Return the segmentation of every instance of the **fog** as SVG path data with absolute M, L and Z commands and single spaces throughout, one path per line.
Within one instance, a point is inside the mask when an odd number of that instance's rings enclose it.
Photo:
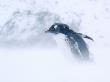
M 70 1 L 64 0 L 59 1 L 57 0 L 4 0 L 0 0 L 0 54 L 0 81 L 3 82 L 110 82 L 110 69 L 109 61 L 110 55 L 109 57 L 110 51 L 110 40 L 109 36 L 110 32 L 109 29 L 110 23 L 110 1 L 108 0 L 73 0 L 68 0 Z M 90 36 L 94 39 L 94 42 L 85 39 L 88 45 L 91 57 L 91 61 L 80 61 L 74 58 L 74 57 L 68 49 L 68 47 L 65 43 L 61 36 L 57 36 L 57 38 L 54 36 L 50 34 L 45 34 L 44 31 L 48 29 L 55 22 L 65 23 L 69 25 L 71 29 L 81 33 L 86 34 Z

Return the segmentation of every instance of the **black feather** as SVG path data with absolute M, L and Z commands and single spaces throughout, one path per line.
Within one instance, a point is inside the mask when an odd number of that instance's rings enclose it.
M 87 36 L 87 35 L 83 37 L 83 34 L 82 33 L 78 33 L 70 29 L 69 30 L 69 26 L 65 24 L 61 23 L 57 23 L 53 24 L 49 29 L 48 32 L 56 34 L 60 33 L 64 34 L 67 38 L 68 43 L 73 54 L 78 57 L 81 58 L 85 59 L 89 59 L 89 52 L 86 42 L 82 39 L 85 38 L 89 38 L 87 39 L 94 40 L 92 38 Z

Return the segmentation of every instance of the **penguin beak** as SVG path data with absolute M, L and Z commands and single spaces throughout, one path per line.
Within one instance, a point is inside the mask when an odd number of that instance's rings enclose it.
M 54 31 L 48 30 L 46 31 L 45 32 L 45 33 L 49 33 L 56 34 Z
M 45 30 L 45 33 L 49 33 L 48 29 L 46 32 Z

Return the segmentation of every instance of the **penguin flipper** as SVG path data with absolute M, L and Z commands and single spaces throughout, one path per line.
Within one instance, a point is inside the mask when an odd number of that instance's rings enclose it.
M 89 36 L 85 35 L 81 33 L 78 33 L 78 35 L 83 36 L 81 37 L 86 38 L 90 40 L 94 41 L 93 38 L 92 38 Z
M 94 41 L 92 38 L 86 35 L 87 36 L 83 37 L 91 40 Z

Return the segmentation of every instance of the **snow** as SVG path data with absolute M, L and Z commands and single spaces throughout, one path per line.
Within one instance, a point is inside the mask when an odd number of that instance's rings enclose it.
M 6 0 L 0 0 L 0 47 L 0 82 L 110 82 L 110 64 L 109 66 L 110 58 L 109 60 L 110 56 L 109 57 L 110 51 L 110 39 L 109 37 L 110 33 L 109 29 L 110 23 L 110 1 L 108 0 L 59 0 Z M 73 29 L 78 32 L 89 35 L 90 36 L 94 39 L 94 42 L 93 42 L 86 40 L 89 46 L 92 57 L 92 61 L 80 61 L 74 60 L 71 55 L 68 51 L 64 51 L 68 49 L 67 48 L 66 45 L 62 44 L 65 42 L 60 41 L 62 39 L 58 39 L 56 40 L 60 40 L 56 43 L 52 36 L 44 33 L 44 31 L 50 27 L 54 22 L 60 22 L 67 23 Z M 58 42 L 60 44 L 60 46 L 56 46 Z
M 0 72 L 0 81 L 3 82 L 20 82 L 18 81 L 25 82 L 31 82 L 29 81 L 36 82 L 36 81 L 43 82 L 51 82 L 49 81 L 58 82 L 63 82 L 68 81 L 70 82 L 75 81 L 82 82 L 80 81 L 91 82 L 95 82 L 99 81 L 101 82 L 105 81 L 109 82 L 109 77 L 110 73 L 109 68 L 109 58 L 107 57 L 108 51 L 106 55 L 105 52 L 101 53 L 97 52 L 95 53 L 100 55 L 98 55 L 95 56 L 95 62 L 86 62 L 84 63 L 75 61 L 73 62 L 69 60 L 68 59 L 67 57 L 62 54 L 61 54 L 59 50 L 53 48 L 48 50 L 44 49 L 30 48 L 32 49 L 9 49 L 1 50 L 2 55 L 0 57 L 0 67 L 1 65 Z M 105 54 L 105 56 L 101 55 L 101 54 Z

